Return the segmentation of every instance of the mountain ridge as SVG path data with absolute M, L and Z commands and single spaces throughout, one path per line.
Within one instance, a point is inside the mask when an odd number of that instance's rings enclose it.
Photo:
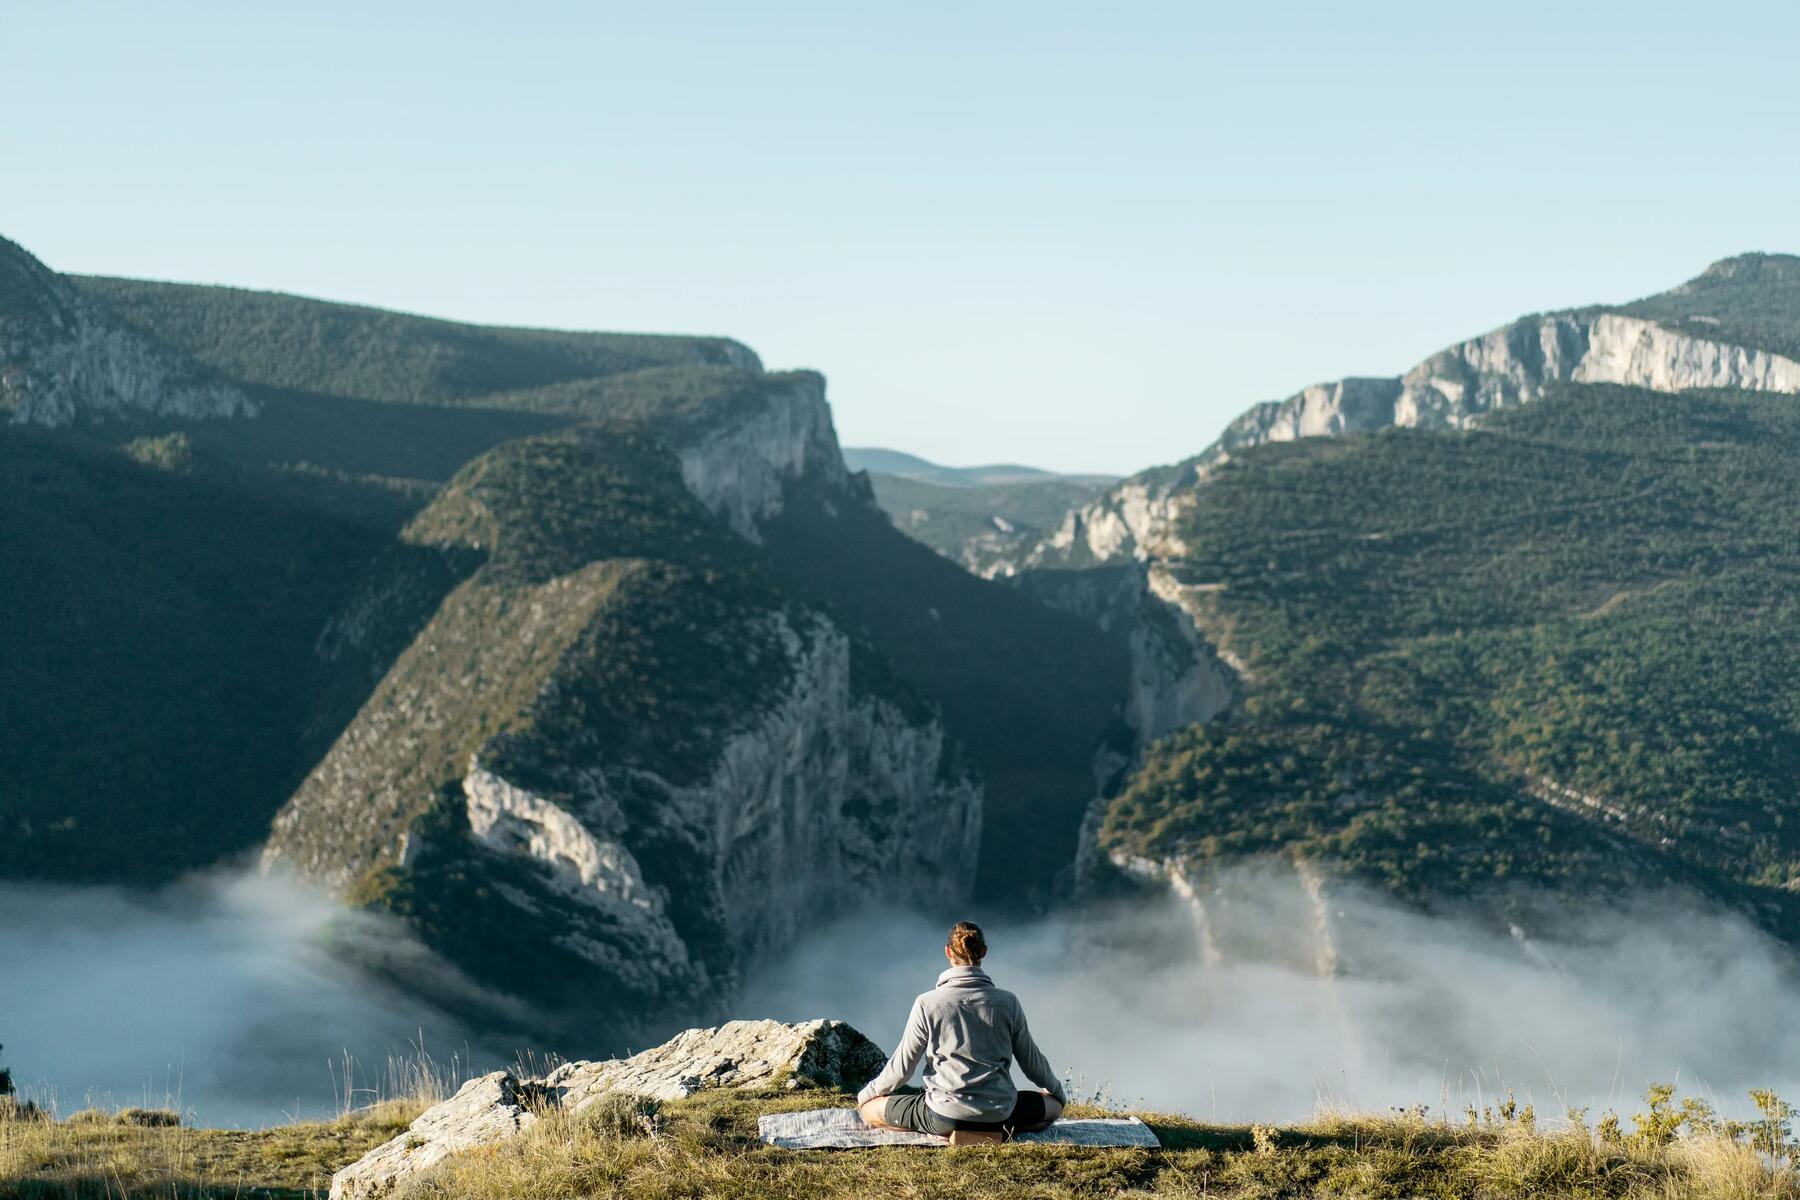
M 1670 392 L 1713 386 L 1800 393 L 1800 336 L 1781 331 L 1800 328 L 1800 256 L 1751 253 L 1720 260 L 1677 288 L 1627 304 L 1590 306 L 1525 317 L 1437 352 L 1397 376 L 1348 378 L 1311 385 L 1284 399 L 1257 403 L 1232 421 L 1215 441 L 1194 456 L 1133 475 L 1093 502 L 1070 510 L 1055 533 L 1019 555 L 991 564 L 990 573 L 1113 561 L 1121 556 L 1153 557 L 1173 518 L 1172 496 L 1237 451 L 1270 442 L 1399 427 L 1462 428 L 1500 410 L 1532 402 L 1554 381 L 1612 383 Z
M 1015 483 L 1065 481 L 1082 484 L 1114 482 L 1119 476 L 1099 473 L 1066 473 L 1013 463 L 988 464 L 964 467 L 948 467 L 906 452 L 877 447 L 843 447 L 843 454 L 850 469 L 945 486 L 977 486 Z

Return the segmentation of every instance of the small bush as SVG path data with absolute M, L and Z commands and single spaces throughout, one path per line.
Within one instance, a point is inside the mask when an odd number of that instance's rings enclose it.
M 602 1137 L 621 1139 L 658 1136 L 660 1107 L 655 1099 L 628 1092 L 605 1092 L 576 1113 L 576 1122 L 582 1130 Z
M 89 1107 L 72 1113 L 65 1119 L 65 1123 L 75 1125 L 88 1125 L 111 1124 L 114 1119 L 114 1114 L 96 1107 Z
M 147 1109 L 139 1107 L 129 1107 L 119 1111 L 115 1118 L 118 1124 L 138 1127 L 161 1128 L 177 1127 L 181 1124 L 179 1114 L 173 1110 L 163 1109 Z

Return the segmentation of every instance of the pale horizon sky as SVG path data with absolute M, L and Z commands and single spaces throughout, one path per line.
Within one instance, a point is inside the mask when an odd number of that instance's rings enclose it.
M 1641 296 L 1682 282 L 1719 257 L 1750 250 L 1800 252 L 1800 91 L 1792 81 L 1800 8 L 1785 4 L 1235 5 L 818 5 L 454 3 L 141 4 L 13 0 L 0 6 L 0 230 L 59 270 L 259 287 L 486 323 L 727 334 L 752 345 L 770 366 L 823 370 L 844 444 L 894 447 L 952 465 L 1011 460 L 1057 469 L 1125 473 L 1196 452 L 1244 407 L 1326 378 L 1397 373 L 1436 349 L 1529 312 Z

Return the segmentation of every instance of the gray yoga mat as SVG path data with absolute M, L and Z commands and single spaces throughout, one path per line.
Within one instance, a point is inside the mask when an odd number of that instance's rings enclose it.
M 763 1115 L 758 1119 L 761 1141 L 785 1149 L 839 1149 L 885 1146 L 947 1146 L 948 1139 L 919 1133 L 878 1130 L 867 1126 L 854 1109 L 838 1108 Z M 1158 1148 L 1160 1144 L 1152 1130 L 1136 1117 L 1060 1120 L 1044 1131 L 1020 1134 L 1014 1141 L 1019 1144 L 1060 1144 L 1085 1146 Z

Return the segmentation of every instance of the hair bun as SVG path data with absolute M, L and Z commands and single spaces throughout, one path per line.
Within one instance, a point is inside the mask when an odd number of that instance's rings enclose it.
M 987 945 L 981 929 L 974 922 L 960 921 L 951 930 L 946 945 L 952 958 L 962 965 L 974 965 L 984 957 L 987 951 Z

